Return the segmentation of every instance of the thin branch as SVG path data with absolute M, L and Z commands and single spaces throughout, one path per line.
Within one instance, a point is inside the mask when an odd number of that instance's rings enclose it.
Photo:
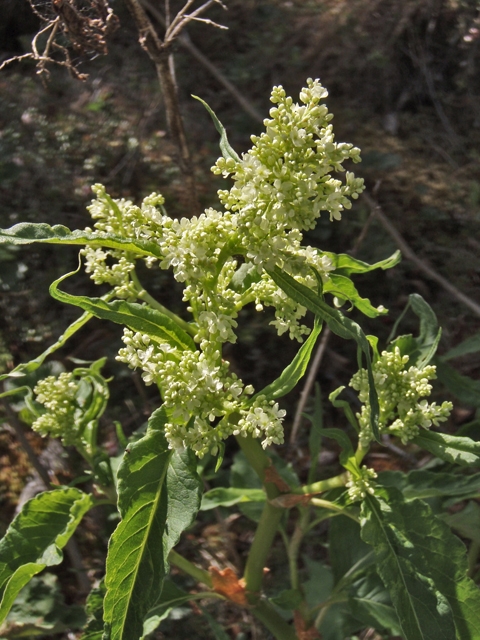
M 263 116 L 252 104 L 231 82 L 196 46 L 191 40 L 186 30 L 178 36 L 178 43 L 185 49 L 201 64 L 207 69 L 210 73 L 232 96 L 246 113 L 254 120 L 260 123 L 263 123 Z M 164 28 L 168 23 L 161 13 L 153 4 L 150 0 L 142 0 L 142 4 L 149 12 Z
M 418 257 L 410 246 L 392 223 L 383 212 L 378 202 L 364 192 L 361 196 L 364 200 L 375 213 L 377 218 L 387 232 L 393 239 L 406 259 L 411 261 L 424 274 L 430 279 L 436 282 L 455 299 L 463 304 L 480 317 L 480 305 L 459 290 L 452 284 L 440 275 L 426 262 Z
M 325 326 L 322 337 L 309 370 L 307 378 L 298 403 L 289 440 L 290 444 L 294 444 L 296 439 L 297 435 L 302 419 L 305 406 L 310 395 L 322 360 L 331 334 L 329 327 Z

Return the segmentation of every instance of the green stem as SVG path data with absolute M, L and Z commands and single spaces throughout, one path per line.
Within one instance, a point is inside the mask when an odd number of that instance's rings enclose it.
M 269 554 L 277 531 L 280 520 L 284 512 L 281 508 L 275 507 L 266 501 L 248 556 L 244 576 L 247 592 L 251 592 L 254 603 L 261 589 L 263 579 L 264 569 Z
M 277 640 L 298 640 L 298 637 L 294 629 L 282 618 L 268 601 L 262 599 L 256 606 L 251 609 L 251 611 L 255 617 L 262 622 Z
M 136 274 L 133 270 L 131 273 L 131 278 L 137 289 L 137 294 L 138 298 L 148 303 L 153 308 L 159 311 L 171 319 L 186 332 L 192 336 L 195 336 L 197 332 L 194 326 L 181 318 L 176 314 L 165 307 L 151 296 L 144 288 L 140 282 Z
M 272 461 L 261 446 L 258 440 L 249 435 L 247 437 L 239 436 L 236 437 L 237 441 L 245 456 L 262 483 L 264 483 L 265 473 L 265 469 L 272 465 Z M 270 499 L 277 496 L 279 494 L 278 489 L 275 495 L 271 495 L 267 494 Z
M 340 475 L 327 479 L 316 482 L 312 484 L 299 487 L 292 489 L 292 493 L 297 494 L 312 494 L 321 493 L 331 489 L 345 486 L 346 482 L 348 481 L 348 477 L 346 473 L 339 474 Z
M 168 557 L 169 562 L 197 580 L 210 588 L 214 588 L 210 574 L 206 571 L 198 567 L 173 550 L 171 550 Z
M 257 598 L 262 585 L 263 571 L 284 510 L 274 506 L 267 500 L 263 510 L 247 560 L 244 576 L 247 591 L 252 593 L 252 599 Z M 257 440 L 250 436 L 244 437 L 238 436 L 237 440 L 246 458 L 264 485 L 269 501 L 281 493 L 274 483 L 265 483 L 265 470 L 273 464 Z
M 321 499 L 315 498 L 311 498 L 310 502 L 313 506 L 317 506 L 334 511 L 341 514 L 351 518 L 357 523 L 360 521 L 359 517 L 354 514 L 343 507 L 329 501 Z
M 298 557 L 301 543 L 307 529 L 309 521 L 309 509 L 301 508 L 299 520 L 298 520 L 288 546 L 287 549 L 289 563 L 291 584 L 292 589 L 298 590 L 300 588 L 300 584 L 298 572 Z

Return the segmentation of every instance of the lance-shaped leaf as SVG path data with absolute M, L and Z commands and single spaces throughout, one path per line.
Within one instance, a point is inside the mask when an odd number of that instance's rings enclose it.
M 395 266 L 401 261 L 401 252 L 397 250 L 389 257 L 383 260 L 373 264 L 369 264 L 353 257 L 347 254 L 337 254 L 329 252 L 321 252 L 330 258 L 335 269 L 335 271 L 344 275 L 348 276 L 354 273 L 360 274 L 372 271 L 378 269 L 386 270 Z
M 313 291 L 297 281 L 277 266 L 273 271 L 266 272 L 284 292 L 297 302 L 310 310 L 317 316 L 325 321 L 333 332 L 343 338 L 355 340 L 365 355 L 366 365 L 369 383 L 369 397 L 371 409 L 371 421 L 373 433 L 376 439 L 380 441 L 378 421 L 379 417 L 379 411 L 378 398 L 374 382 L 370 352 L 370 348 L 367 338 L 359 325 L 345 316 L 338 310 L 331 307 L 326 303 Z
M 75 296 L 62 291 L 58 288 L 59 284 L 72 274 L 66 274 L 50 285 L 50 293 L 52 297 L 64 303 L 80 307 L 89 313 L 101 319 L 106 319 L 134 330 L 148 335 L 156 342 L 167 342 L 171 345 L 182 350 L 195 350 L 195 344 L 191 336 L 185 331 L 171 318 L 162 312 L 145 305 L 118 300 L 108 302 L 101 298 L 92 298 L 85 296 Z
M 196 472 L 196 462 L 190 450 L 179 453 L 169 450 L 163 431 L 166 420 L 165 411 L 161 408 L 154 412 L 150 418 L 147 433 L 141 440 L 129 446 L 118 472 L 119 508 L 122 520 L 111 538 L 107 560 L 105 583 L 107 591 L 104 603 L 105 637 L 111 640 L 136 640 L 142 636 L 144 620 L 148 612 L 158 602 L 167 568 L 167 559 L 170 551 L 177 542 L 182 531 L 191 524 L 200 505 L 200 482 Z
M 225 128 L 209 105 L 202 99 L 197 96 L 192 95 L 192 97 L 202 103 L 212 118 L 214 125 L 221 137 L 220 140 L 220 148 L 223 156 L 226 160 L 231 159 L 235 160 L 236 162 L 240 162 L 240 158 L 233 148 L 229 144 Z
M 450 462 L 464 466 L 471 466 L 480 467 L 480 442 L 474 441 L 467 437 L 454 436 L 449 434 L 439 433 L 431 431 L 422 430 L 412 441 L 416 445 L 431 452 L 437 457 Z
M 278 378 L 252 397 L 249 401 L 250 405 L 259 395 L 265 395 L 268 400 L 278 399 L 290 392 L 304 375 L 308 366 L 314 346 L 322 327 L 322 322 L 317 319 L 314 324 L 311 334 L 299 350 L 290 364 L 286 367 Z
M 17 595 L 32 577 L 48 566 L 59 564 L 63 558 L 62 550 L 75 530 L 83 516 L 93 505 L 92 497 L 75 488 L 69 488 L 45 492 L 28 501 L 11 524 L 0 544 L 0 624 L 5 618 Z
M 480 591 L 467 575 L 468 564 L 465 545 L 452 533 L 448 525 L 434 515 L 427 503 L 419 500 L 405 502 L 400 492 L 389 489 L 389 509 L 382 509 L 384 525 L 393 532 L 397 532 L 396 538 L 398 553 L 421 574 L 431 580 L 435 587 L 448 602 L 453 615 L 456 631 L 448 637 L 460 640 L 471 640 L 477 637 L 480 629 Z M 384 580 L 381 567 L 378 571 Z
M 9 377 L 19 377 L 32 372 L 39 368 L 42 365 L 46 358 L 57 350 L 64 346 L 68 339 L 80 329 L 93 317 L 92 314 L 84 312 L 79 318 L 69 325 L 63 334 L 59 337 L 57 341 L 38 356 L 32 360 L 26 363 L 22 363 L 6 374 L 0 375 L 0 381 L 1 381 Z
M 402 528 L 392 527 L 391 514 L 393 509 L 385 500 L 371 496 L 367 496 L 362 506 L 362 539 L 368 544 L 372 545 L 375 551 L 378 572 L 389 592 L 399 620 L 405 640 L 453 640 L 455 636 L 455 626 L 451 609 L 447 601 L 432 580 L 415 565 L 409 556 L 409 549 L 412 545 Z M 418 553 L 422 551 L 420 546 Z
M 8 229 L 0 229 L 0 244 L 12 244 L 19 245 L 23 244 L 40 243 L 70 245 L 87 245 L 97 247 L 104 247 L 131 252 L 139 256 L 150 256 L 163 258 L 157 243 L 151 241 L 126 238 L 112 234 L 93 231 L 77 230 L 73 231 L 62 225 L 51 226 L 45 223 L 20 223 Z

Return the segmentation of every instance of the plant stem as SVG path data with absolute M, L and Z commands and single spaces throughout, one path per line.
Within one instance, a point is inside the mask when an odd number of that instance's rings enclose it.
M 165 307 L 149 294 L 144 288 L 140 282 L 136 274 L 134 270 L 131 273 L 131 278 L 137 289 L 137 294 L 138 298 L 149 304 L 153 308 L 159 311 L 171 319 L 191 336 L 195 336 L 197 332 L 194 326 L 181 318 L 176 314 Z
M 359 518 L 351 512 L 340 506 L 328 501 L 316 498 L 312 498 L 310 501 L 311 505 L 322 507 L 336 512 L 349 517 L 358 523 L 359 522 Z
M 269 602 L 265 600 L 261 600 L 251 611 L 267 628 L 277 640 L 298 640 L 298 636 L 292 626 L 285 621 L 277 612 Z
M 308 527 L 309 519 L 309 509 L 303 508 L 299 508 L 300 516 L 297 522 L 289 544 L 287 548 L 290 572 L 291 588 L 298 590 L 300 586 L 298 571 L 298 557 L 301 543 Z
M 321 493 L 331 489 L 345 486 L 346 481 L 347 482 L 348 478 L 346 472 L 339 475 L 331 478 L 330 478 L 316 482 L 312 484 L 303 486 L 301 487 L 293 488 L 291 492 L 295 494 L 312 494 Z
M 261 589 L 265 565 L 281 518 L 284 512 L 281 508 L 275 507 L 267 501 L 264 507 L 247 560 L 244 576 L 247 592 L 251 592 L 253 603 L 258 597 L 258 593 Z
M 239 436 L 236 437 L 237 441 L 245 456 L 255 472 L 263 484 L 265 477 L 265 469 L 272 465 L 271 460 L 265 452 L 258 441 L 258 440 L 249 435 L 247 437 Z M 280 493 L 277 491 L 275 495 L 269 495 L 267 494 L 270 499 L 277 496 Z
M 198 567 L 192 563 L 175 551 L 171 550 L 168 557 L 169 562 L 177 567 L 200 582 L 211 588 L 213 587 L 211 576 L 208 572 Z

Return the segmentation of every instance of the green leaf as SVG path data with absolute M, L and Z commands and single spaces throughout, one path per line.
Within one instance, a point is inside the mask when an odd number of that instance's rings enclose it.
M 377 563 L 377 570 L 389 592 L 400 622 L 405 640 L 453 640 L 455 636 L 455 627 L 451 610 L 445 598 L 439 591 L 431 580 L 416 567 L 409 556 L 411 546 L 403 526 L 396 527 L 392 526 L 392 508 L 385 500 L 368 495 L 362 505 L 362 540 L 374 547 Z
M 391 549 L 390 554 L 394 552 L 397 565 L 410 566 L 422 580 L 428 580 L 432 588 L 442 595 L 447 601 L 454 620 L 456 631 L 448 631 L 450 627 L 449 618 L 443 606 L 435 612 L 432 608 L 431 615 L 431 623 L 435 620 L 443 626 L 442 633 L 448 632 L 447 638 L 462 640 L 472 640 L 480 628 L 480 592 L 472 580 L 467 577 L 467 558 L 465 545 L 450 531 L 448 526 L 433 514 L 429 506 L 421 500 L 404 501 L 401 493 L 394 489 L 388 490 L 389 504 L 382 499 L 366 498 L 366 512 L 370 511 L 380 523 L 377 528 L 375 543 L 375 534 L 369 540 L 364 537 L 365 541 L 374 545 L 377 558 L 377 569 L 389 590 L 403 627 L 407 612 L 397 606 L 399 598 L 392 593 L 399 585 L 390 586 L 395 577 L 391 573 L 391 568 L 385 561 L 385 537 Z M 378 530 L 381 526 L 383 541 L 379 541 L 380 536 Z M 445 637 L 439 633 L 438 638 Z
M 12 244 L 16 245 L 36 243 L 41 243 L 71 245 L 87 245 L 95 247 L 105 247 L 134 253 L 140 256 L 151 256 L 159 258 L 163 257 L 156 242 L 126 238 L 112 234 L 93 231 L 76 230 L 72 232 L 66 227 L 62 225 L 51 226 L 44 223 L 20 223 L 8 229 L 0 229 L 0 244 Z
M 266 495 L 263 489 L 255 489 L 228 487 L 218 487 L 204 493 L 202 500 L 201 509 L 203 511 L 209 510 L 221 506 L 228 507 L 239 503 L 252 502 L 265 502 Z
M 480 544 L 480 506 L 474 501 L 469 501 L 466 507 L 460 511 L 453 513 L 448 513 L 438 516 L 461 536 Z
M 349 437 L 341 430 L 337 428 L 328 428 L 322 430 L 322 436 L 331 438 L 337 441 L 341 448 L 340 461 L 343 466 L 350 471 L 356 473 L 358 466 L 355 460 L 355 456 L 352 444 Z
M 229 144 L 225 128 L 223 126 L 218 118 L 214 112 L 206 102 L 198 96 L 192 95 L 193 98 L 201 102 L 211 116 L 217 130 L 221 137 L 220 142 L 220 148 L 223 156 L 226 160 L 231 159 L 235 160 L 236 162 L 240 162 L 240 158 L 233 148 Z
M 362 626 L 367 627 L 373 627 L 378 630 L 387 629 L 391 635 L 400 636 L 401 632 L 400 624 L 396 613 L 391 603 L 390 595 L 376 572 L 370 570 L 364 575 L 363 575 L 353 583 L 349 600 L 349 605 L 352 615 L 358 620 L 362 622 Z M 337 519 L 332 520 L 334 523 Z
M 369 343 L 364 333 L 359 325 L 345 316 L 339 311 L 331 307 L 327 304 L 309 288 L 296 281 L 287 273 L 277 267 L 272 271 L 267 270 L 268 274 L 285 293 L 298 303 L 312 311 L 315 315 L 324 320 L 335 334 L 345 339 L 353 339 L 364 353 L 369 383 L 369 396 L 371 411 L 372 430 L 376 439 L 380 442 L 379 425 L 378 427 L 379 412 L 378 398 L 374 382 Z
M 338 399 L 338 397 L 342 392 L 345 388 L 345 386 L 341 386 L 329 394 L 329 399 L 333 406 L 337 408 L 342 408 L 344 412 L 346 417 L 350 424 L 355 430 L 358 434 L 359 430 L 358 423 L 349 402 L 345 400 Z
M 85 611 L 87 615 L 87 623 L 84 629 L 84 633 L 81 638 L 81 640 L 92 640 L 101 639 L 103 635 L 103 629 L 104 625 L 103 620 L 103 604 L 106 591 L 104 581 L 103 579 L 98 586 L 93 588 L 87 598 L 85 606 Z
M 387 471 L 379 473 L 377 482 L 388 487 L 394 487 L 402 492 L 404 498 L 408 500 L 414 498 L 427 499 L 425 498 L 448 496 L 462 499 L 475 496 L 480 493 L 480 474 L 468 475 L 449 473 L 440 473 L 427 470 L 413 470 L 407 474 L 397 471 Z
M 250 398 L 248 404 L 252 404 L 257 397 L 264 394 L 268 400 L 273 400 L 282 397 L 294 389 L 298 382 L 304 375 L 308 366 L 314 346 L 322 328 L 322 323 L 316 319 L 311 333 L 290 364 L 286 367 L 278 378 L 256 394 Z
M 423 430 L 411 441 L 416 445 L 432 453 L 437 457 L 443 460 L 464 466 L 480 467 L 480 442 L 474 441 L 467 437 L 463 437 Z
M 347 276 L 353 273 L 366 273 L 379 268 L 383 270 L 389 269 L 397 265 L 402 259 L 401 253 L 398 249 L 390 257 L 371 265 L 346 254 L 337 254 L 329 252 L 322 252 L 322 255 L 327 255 L 331 260 L 335 268 L 335 271 Z
M 83 313 L 79 318 L 72 323 L 58 339 L 55 343 L 48 348 L 41 354 L 27 363 L 20 364 L 8 373 L 6 374 L 0 375 L 0 381 L 1 381 L 9 377 L 19 377 L 37 370 L 43 363 L 47 357 L 65 345 L 69 338 L 85 325 L 93 316 L 91 313 Z
M 456 346 L 450 350 L 442 356 L 442 360 L 447 360 L 451 359 L 472 353 L 476 353 L 480 351 L 480 333 L 477 333 Z
M 391 343 L 390 350 L 395 346 L 399 347 L 402 355 L 409 355 L 409 366 L 416 366 L 421 369 L 425 367 L 431 360 L 435 354 L 441 337 L 441 328 L 438 327 L 438 322 L 435 313 L 428 303 L 418 294 L 410 294 L 409 301 L 404 310 L 396 322 L 392 331 L 394 335 L 398 325 L 410 307 L 420 319 L 420 332 L 418 337 L 414 338 L 410 335 L 399 337 Z
M 144 620 L 148 612 L 158 602 L 168 564 L 167 560 L 169 552 L 177 542 L 182 531 L 191 524 L 200 505 L 200 482 L 196 472 L 196 462 L 190 449 L 180 453 L 170 451 L 163 431 L 166 420 L 165 410 L 160 408 L 151 415 L 146 435 L 140 440 L 129 446 L 118 472 L 119 509 L 122 519 L 110 541 L 105 582 L 107 589 L 104 605 L 105 634 L 109 640 L 135 640 L 142 635 Z
M 334 579 L 334 584 L 337 585 L 341 579 L 358 563 L 371 553 L 370 546 L 363 541 L 360 536 L 360 527 L 358 523 L 345 516 L 340 516 L 331 520 L 329 524 L 329 557 Z
M 50 285 L 50 293 L 52 297 L 64 303 L 80 307 L 89 313 L 101 319 L 109 320 L 127 327 L 132 330 L 147 334 L 157 343 L 166 342 L 182 350 L 195 350 L 195 344 L 192 338 L 171 318 L 159 311 L 148 306 L 119 300 L 108 302 L 101 298 L 92 298 L 84 296 L 76 296 L 60 291 L 58 285 L 72 274 L 66 274 Z
M 323 285 L 323 289 L 324 293 L 329 293 L 343 300 L 347 300 L 366 316 L 373 318 L 385 314 L 385 311 L 382 312 L 372 305 L 369 299 L 360 296 L 354 284 L 350 278 L 346 276 L 332 273 L 327 281 Z
M 164 583 L 160 598 L 155 606 L 147 614 L 143 627 L 143 637 L 144 637 L 156 630 L 164 619 L 167 617 L 172 609 L 180 606 L 194 600 L 199 596 L 204 598 L 204 594 L 190 594 L 177 587 L 172 580 L 166 578 Z
M 66 544 L 78 525 L 83 516 L 93 505 L 92 498 L 78 489 L 70 488 L 45 492 L 40 494 L 25 504 L 20 512 L 10 525 L 4 537 L 0 542 L 0 595 L 2 599 L 0 605 L 0 623 L 4 620 L 18 593 L 29 581 L 32 577 L 48 566 L 59 564 L 63 558 L 62 549 Z
M 451 366 L 445 362 L 443 358 L 436 358 L 435 362 L 437 370 L 437 377 L 444 386 L 461 402 L 473 407 L 480 408 L 480 381 L 471 378 L 467 376 L 462 375 Z

